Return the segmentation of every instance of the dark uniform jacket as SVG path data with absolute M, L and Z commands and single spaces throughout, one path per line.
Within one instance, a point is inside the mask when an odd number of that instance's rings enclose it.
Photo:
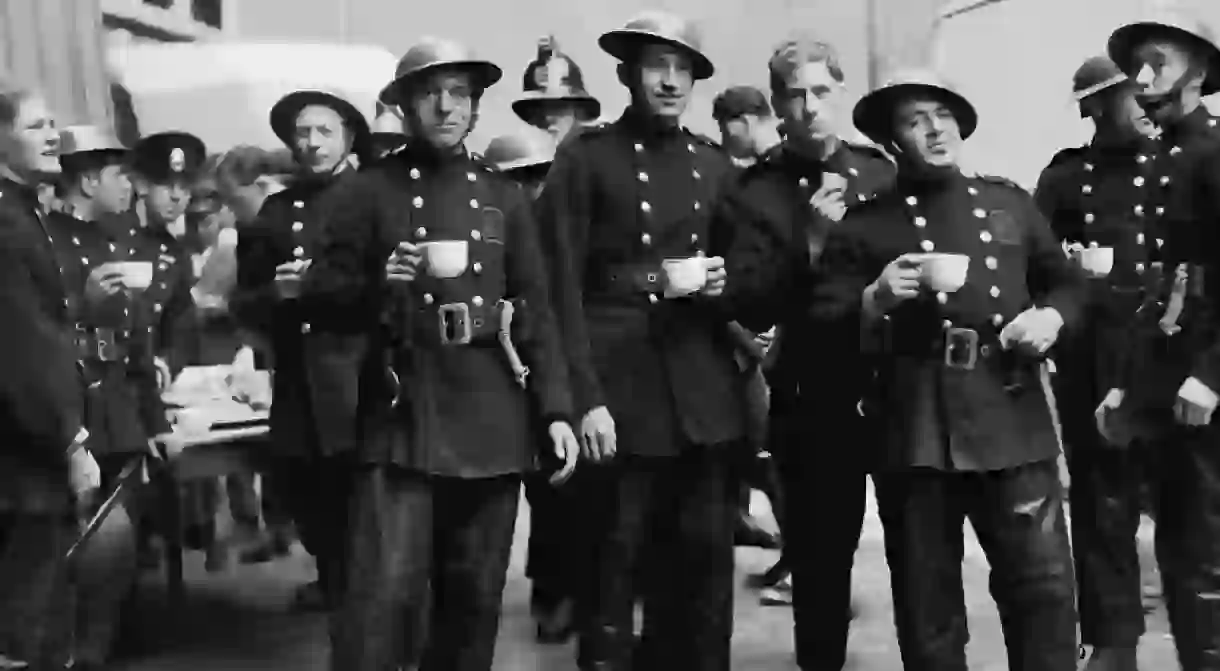
M 37 197 L 32 189 L 0 179 L 0 314 L 4 319 L 4 328 L 0 330 L 0 425 L 0 509 L 33 512 L 63 512 L 70 501 L 66 453 L 83 422 L 83 398 L 71 340 L 67 296 L 50 240 L 39 218 Z
M 663 300 L 662 260 L 690 257 L 710 248 L 709 226 L 713 207 L 731 172 L 726 155 L 711 141 L 677 128 L 663 129 L 630 109 L 617 122 L 584 130 L 560 147 L 539 202 L 541 224 L 554 278 L 552 285 L 571 368 L 578 414 L 605 405 L 615 420 L 619 449 L 626 454 L 674 455 L 681 444 L 711 445 L 737 440 L 744 435 L 741 382 L 736 367 L 728 316 L 717 307 L 718 300 L 699 296 Z
M 409 146 L 335 185 L 323 213 L 324 229 L 303 289 L 306 314 L 315 331 L 370 334 L 370 351 L 387 354 L 401 386 L 398 405 L 390 411 L 391 394 L 377 365 L 365 367 L 361 387 L 361 414 L 370 419 L 361 458 L 378 463 L 391 463 L 427 473 L 460 477 L 486 477 L 532 470 L 538 458 L 527 396 L 519 386 L 497 336 L 503 298 L 523 302 L 512 325 L 515 343 L 531 372 L 526 381 L 544 415 L 552 420 L 567 419 L 572 411 L 567 375 L 549 300 L 544 267 L 530 204 L 519 188 L 479 158 L 463 153 L 443 158 L 420 146 Z M 387 259 L 402 240 L 417 243 L 448 240 L 468 241 L 467 271 L 453 279 L 439 279 L 422 274 L 409 284 L 389 283 L 384 276 Z M 442 344 L 443 337 L 461 335 L 461 318 L 468 316 L 471 340 L 468 344 Z
M 906 302 L 870 325 L 877 377 L 868 410 L 881 424 L 885 436 L 881 467 L 928 467 L 947 470 L 989 471 L 1055 457 L 1059 449 L 1039 374 L 1039 363 L 1002 350 L 997 341 L 1003 325 L 1034 304 L 1057 309 L 1069 329 L 1077 320 L 1085 297 L 1084 277 L 1067 260 L 1032 198 L 1017 185 L 996 177 L 968 177 L 956 172 L 931 182 L 899 178 L 896 189 L 854 209 L 830 235 L 822 258 L 829 281 L 821 285 L 814 306 L 817 318 L 861 324 L 862 292 L 892 260 L 904 254 L 936 251 L 970 256 L 967 283 L 955 294 L 924 295 Z M 970 355 L 977 357 L 972 368 L 961 367 Z M 948 354 L 959 367 L 947 366 Z
M 98 454 L 145 453 L 147 439 L 169 428 L 159 396 L 151 335 L 146 329 L 137 328 L 138 297 L 118 294 L 99 305 L 87 305 L 84 294 L 87 279 L 94 269 L 105 263 L 138 260 L 139 247 L 129 229 L 116 236 L 101 223 L 84 221 L 60 212 L 53 212 L 45 217 L 47 229 L 53 241 L 69 297 L 69 314 L 74 327 L 74 340 L 83 370 L 87 404 L 87 427 L 90 432 L 89 448 Z
M 154 262 L 154 276 L 149 288 L 139 294 L 134 309 L 136 316 L 136 326 L 151 335 L 154 353 L 166 360 L 171 370 L 175 375 L 195 358 L 199 346 L 192 341 L 198 333 L 191 290 L 195 279 L 190 250 L 184 242 L 160 226 L 140 226 L 133 216 L 120 223 L 116 219 L 112 234 L 116 240 L 132 239 L 137 251 L 136 260 Z
M 1065 382 L 1064 395 L 1093 407 L 1110 388 L 1119 387 L 1125 366 L 1131 322 L 1150 293 L 1155 293 L 1164 274 L 1163 253 L 1165 231 L 1162 222 L 1167 191 L 1172 180 L 1165 161 L 1158 160 L 1156 142 L 1149 140 L 1123 147 L 1088 146 L 1063 150 L 1055 155 L 1040 177 L 1034 198 L 1061 242 L 1113 248 L 1115 262 L 1108 277 L 1089 280 L 1090 300 L 1084 317 L 1074 333 L 1064 333 L 1057 347 L 1056 361 Z
M 769 378 L 774 395 L 792 397 L 798 392 L 816 409 L 837 404 L 837 410 L 854 411 L 863 388 L 849 384 L 854 377 L 862 383 L 866 370 L 858 360 L 859 329 L 835 334 L 828 324 L 815 324 L 811 319 L 810 303 L 814 286 L 821 280 L 817 262 L 834 222 L 819 214 L 810 203 L 811 196 L 821 187 L 823 172 L 839 173 L 848 180 L 844 198 L 850 209 L 893 186 L 895 170 L 892 162 L 881 150 L 868 146 L 843 143 L 825 162 L 808 158 L 789 148 L 778 149 L 747 170 L 722 200 L 714 223 L 718 247 L 727 248 L 730 283 L 728 289 L 734 315 L 748 328 L 761 332 L 780 325 L 779 354 Z
M 315 258 L 322 227 L 320 215 L 323 196 L 331 191 L 333 179 L 303 181 L 266 199 L 256 222 L 239 228 L 237 286 L 229 305 L 240 323 L 271 343 L 275 373 L 271 420 L 273 447 L 278 455 L 300 457 L 345 452 L 354 449 L 359 372 L 367 352 L 365 335 L 322 330 L 314 332 L 298 299 L 279 300 L 274 283 L 276 267 L 289 261 Z

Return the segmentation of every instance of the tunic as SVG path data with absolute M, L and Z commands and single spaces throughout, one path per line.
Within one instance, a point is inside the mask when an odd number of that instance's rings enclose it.
M 927 467 L 944 470 L 991 471 L 1056 457 L 1059 448 L 1036 362 L 999 347 L 1000 329 L 1024 310 L 1035 305 L 1056 308 L 1068 329 L 1077 322 L 1085 297 L 1084 277 L 1070 264 L 1029 194 L 1001 177 L 967 177 L 958 172 L 934 181 L 900 180 L 896 189 L 850 211 L 842 224 L 832 231 L 822 258 L 829 281 L 820 286 L 814 307 L 817 318 L 861 324 L 862 291 L 896 258 L 906 253 L 939 252 L 963 254 L 971 257 L 965 284 L 955 294 L 924 294 L 900 305 L 864 333 L 872 351 L 876 378 L 869 405 L 885 436 L 881 468 Z

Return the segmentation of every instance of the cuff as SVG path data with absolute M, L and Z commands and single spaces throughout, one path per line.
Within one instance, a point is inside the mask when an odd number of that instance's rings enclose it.
M 1178 396 L 1187 401 L 1201 407 L 1214 409 L 1220 401 L 1220 396 L 1201 381 L 1194 377 L 1190 377 L 1185 380 L 1178 391 Z

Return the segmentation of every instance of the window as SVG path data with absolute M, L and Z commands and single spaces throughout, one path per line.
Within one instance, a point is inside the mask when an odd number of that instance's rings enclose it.
M 222 0 L 192 0 L 192 17 L 196 20 L 210 27 L 218 29 L 222 27 Z
M 174 3 L 174 0 L 143 0 L 144 4 L 150 5 L 164 9 L 170 9 Z

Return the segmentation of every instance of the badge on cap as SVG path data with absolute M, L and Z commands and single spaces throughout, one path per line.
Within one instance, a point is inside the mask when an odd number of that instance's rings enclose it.
M 185 169 L 185 154 L 182 148 L 175 147 L 170 154 L 170 170 L 175 173 L 182 173 Z

